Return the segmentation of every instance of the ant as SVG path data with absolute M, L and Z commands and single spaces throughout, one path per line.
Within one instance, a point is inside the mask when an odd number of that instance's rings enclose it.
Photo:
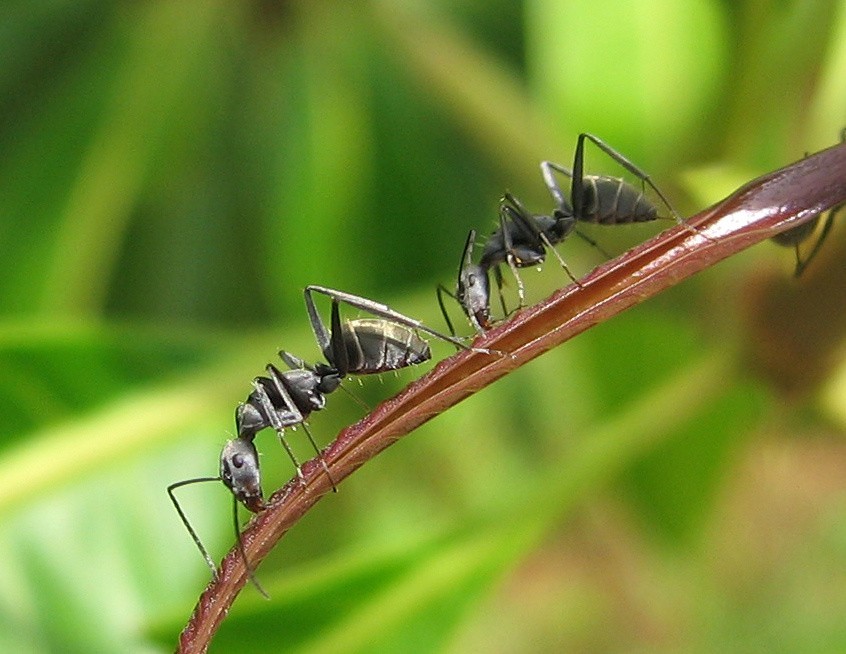
M 549 232 L 554 226 L 554 219 L 550 216 L 530 214 L 514 195 L 506 193 L 500 203 L 500 228 L 489 237 L 478 264 L 473 264 L 472 257 L 476 235 L 475 229 L 469 232 L 459 267 L 455 293 L 451 292 L 442 285 L 437 286 L 438 302 L 450 332 L 454 334 L 454 328 L 445 307 L 443 295 L 451 296 L 463 308 L 471 324 L 478 333 L 483 333 L 492 327 L 490 315 L 490 288 L 488 271 L 493 269 L 503 313 L 509 315 L 501 290 L 504 282 L 499 265 L 507 262 L 517 280 L 520 297 L 523 298 L 523 285 L 517 268 L 543 264 L 545 256 L 545 238 L 549 239 Z M 553 248 L 563 268 L 574 282 L 578 284 L 564 261 Z
M 308 364 L 288 352 L 280 351 L 279 356 L 290 369 L 282 372 L 272 363 L 266 366 L 267 375 L 254 378 L 252 391 L 245 402 L 238 405 L 235 414 L 237 437 L 226 442 L 221 453 L 219 476 L 190 479 L 172 483 L 167 491 L 183 523 L 214 574 L 216 566 L 180 506 L 173 492 L 176 488 L 198 482 L 221 481 L 231 491 L 233 498 L 233 519 L 238 546 L 245 561 L 246 557 L 239 535 L 238 518 L 238 503 L 243 504 L 250 512 L 257 513 L 267 508 L 261 486 L 258 454 L 253 441 L 257 433 L 267 427 L 273 428 L 295 467 L 300 480 L 304 482 L 300 465 L 284 435 L 285 428 L 302 425 L 333 487 L 337 490 L 321 453 L 305 422 L 311 413 L 324 408 L 327 395 L 337 390 L 347 375 L 364 375 L 396 370 L 427 361 L 432 357 L 428 343 L 418 335 L 418 331 L 428 333 L 461 349 L 473 350 L 458 339 L 441 333 L 380 303 L 345 292 L 310 284 L 303 292 L 313 333 L 327 363 Z M 325 295 L 332 299 L 330 326 L 327 330 L 314 302 L 313 293 Z M 360 318 L 341 321 L 339 306 L 341 302 L 373 314 L 376 318 Z M 261 593 L 265 594 L 247 565 L 249 576 Z
M 794 278 L 799 278 L 810 263 L 816 256 L 829 233 L 835 216 L 846 207 L 846 202 L 832 207 L 829 211 L 822 228 L 813 246 L 803 259 L 799 246 L 811 237 L 816 230 L 822 217 L 822 213 L 802 224 L 782 232 L 771 239 L 777 244 L 786 247 L 793 247 L 796 259 L 796 265 L 794 271 Z M 840 142 L 846 142 L 846 126 L 840 131 Z
M 584 144 L 587 139 L 655 192 L 679 224 L 684 222 L 648 175 L 620 153 L 593 134 L 582 133 L 578 136 L 572 171 L 550 161 L 543 161 L 540 165 L 543 180 L 557 206 L 550 215 L 532 214 L 510 193 L 506 193 L 500 205 L 499 227 L 486 242 L 478 264 L 472 264 L 472 251 L 476 232 L 470 232 L 462 258 L 454 295 L 441 285 L 437 289 L 439 303 L 451 332 L 453 328 L 444 308 L 443 294 L 453 297 L 462 307 L 476 331 L 482 333 L 490 327 L 489 291 L 488 270 L 493 269 L 504 314 L 508 315 L 502 293 L 503 279 L 499 264 L 506 263 L 517 280 L 519 307 L 524 306 L 524 285 L 517 269 L 543 264 L 548 249 L 553 252 L 564 270 L 574 283 L 579 284 L 554 246 L 562 242 L 573 232 L 604 253 L 597 243 L 575 228 L 578 221 L 610 225 L 652 221 L 659 218 L 657 207 L 647 199 L 644 193 L 621 178 L 584 174 Z M 558 183 L 556 173 L 564 175 L 571 179 L 569 199 Z

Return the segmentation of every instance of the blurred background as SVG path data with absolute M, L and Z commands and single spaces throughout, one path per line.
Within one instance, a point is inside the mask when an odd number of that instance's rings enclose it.
M 0 649 L 4 652 L 170 652 L 210 574 L 164 492 L 172 481 L 216 474 L 220 447 L 234 433 L 233 410 L 280 347 L 311 361 L 320 358 L 304 311 L 301 288 L 312 282 L 371 297 L 441 329 L 434 286 L 453 284 L 467 231 L 492 232 L 500 196 L 508 189 L 539 213 L 553 209 L 537 167 L 546 158 L 570 167 L 577 133 L 594 132 L 646 170 L 683 215 L 692 215 L 754 177 L 835 143 L 846 120 L 846 2 L 793 0 L 387 1 L 109 0 L 6 1 L 0 11 Z M 581 652 L 844 651 L 846 647 L 846 333 L 844 225 L 839 223 L 801 280 L 793 280 L 794 252 L 769 243 L 758 246 L 569 342 L 427 424 L 357 472 L 291 531 L 257 573 L 271 600 L 246 587 L 212 645 L 217 652 Z M 232 544 L 229 495 L 220 484 L 180 488 L 181 503 L 216 561 Z M 356 402 L 338 392 L 309 424 L 322 445 L 363 414 Z M 639 226 L 584 228 L 614 256 L 673 224 L 667 220 Z M 292 476 L 290 463 L 270 431 L 257 437 L 267 493 Z M 418 369 L 347 384 L 371 406 L 390 396 L 423 371 Z M 541 271 L 524 271 L 529 303 L 568 282 L 553 258 Z M 557 248 L 576 274 L 584 275 L 605 258 L 577 238 Z M 623 175 L 614 161 L 589 148 L 587 171 Z M 311 455 L 300 431 L 289 438 L 303 459 Z M 435 360 L 452 349 L 433 341 Z M 469 334 L 457 307 L 452 318 Z

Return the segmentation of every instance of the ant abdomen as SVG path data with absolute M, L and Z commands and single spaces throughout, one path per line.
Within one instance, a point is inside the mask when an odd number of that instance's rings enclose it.
M 584 176 L 585 184 L 582 188 L 583 196 L 583 213 L 579 220 L 604 225 L 616 225 L 654 221 L 659 217 L 656 206 L 646 198 L 644 193 L 622 179 L 602 176 Z
M 431 352 L 428 344 L 412 328 L 380 319 L 363 318 L 348 321 L 343 324 L 344 338 L 348 358 L 349 372 L 359 375 L 376 374 L 399 369 L 425 362 L 431 358 Z

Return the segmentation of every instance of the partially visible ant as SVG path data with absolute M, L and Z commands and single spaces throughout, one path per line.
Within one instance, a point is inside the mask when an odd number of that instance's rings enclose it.
M 771 240 L 781 246 L 794 248 L 796 263 L 794 271 L 794 278 L 799 278 L 818 253 L 832 226 L 834 217 L 844 208 L 846 204 L 839 204 L 829 210 L 822 227 L 813 245 L 804 258 L 800 249 L 800 245 L 811 237 L 816 230 L 823 214 L 819 214 L 810 220 L 804 223 L 773 236 Z
M 172 483 L 167 491 L 181 519 L 214 575 L 217 568 L 172 492 L 178 487 L 200 482 L 221 481 L 231 491 L 233 498 L 233 519 L 237 542 L 251 579 L 261 593 L 267 595 L 252 575 L 240 538 L 237 510 L 239 501 L 251 512 L 257 513 L 267 508 L 261 486 L 258 454 L 253 441 L 257 433 L 267 427 L 273 428 L 295 467 L 300 480 L 304 481 L 300 465 L 284 435 L 285 428 L 302 425 L 333 487 L 337 491 L 326 463 L 305 421 L 311 413 L 324 408 L 327 395 L 337 390 L 347 375 L 365 375 L 397 370 L 424 362 L 431 358 L 429 346 L 417 333 L 424 332 L 466 350 L 471 349 L 458 339 L 441 333 L 380 303 L 359 296 L 311 284 L 304 291 L 305 303 L 314 335 L 327 363 L 318 363 L 312 366 L 288 352 L 280 351 L 279 355 L 290 369 L 283 372 L 271 363 L 266 366 L 267 375 L 254 378 L 252 391 L 245 402 L 238 405 L 235 413 L 237 436 L 225 444 L 221 453 L 219 476 L 190 479 Z M 330 326 L 327 330 L 314 302 L 313 293 L 324 294 L 332 300 Z M 341 302 L 373 314 L 378 318 L 360 318 L 341 321 L 339 306 Z
M 794 278 L 799 278 L 810 263 L 818 253 L 832 226 L 834 217 L 845 207 L 846 203 L 842 203 L 833 207 L 829 210 L 818 236 L 812 247 L 803 259 L 800 249 L 800 245 L 811 237 L 816 230 L 823 214 L 819 214 L 807 222 L 782 232 L 771 239 L 777 244 L 786 247 L 793 247 L 796 259 L 796 265 L 794 271 Z M 840 142 L 846 142 L 846 126 L 840 131 Z
M 446 314 L 442 295 L 449 295 L 459 303 L 476 331 L 481 333 L 490 327 L 489 290 L 488 270 L 493 269 L 504 315 L 508 315 L 502 293 L 503 278 L 499 267 L 503 262 L 509 266 L 516 280 L 520 309 L 525 304 L 524 285 L 517 269 L 543 264 L 548 249 L 553 252 L 566 273 L 575 284 L 579 283 L 554 246 L 562 242 L 573 232 L 601 251 L 597 243 L 575 228 L 578 221 L 608 225 L 616 225 L 655 220 L 659 218 L 657 207 L 647 199 L 644 193 L 621 178 L 584 174 L 584 143 L 589 140 L 658 195 L 677 223 L 682 224 L 683 220 L 647 174 L 602 140 L 588 133 L 578 135 L 572 171 L 550 161 L 543 161 L 540 166 L 544 182 L 557 205 L 551 215 L 532 214 L 510 193 L 505 194 L 500 207 L 499 226 L 486 242 L 478 265 L 472 264 L 472 248 L 476 233 L 471 232 L 464 250 L 454 295 L 443 286 L 438 286 L 438 299 L 450 330 L 453 325 Z M 557 182 L 556 172 L 571 178 L 569 199 Z

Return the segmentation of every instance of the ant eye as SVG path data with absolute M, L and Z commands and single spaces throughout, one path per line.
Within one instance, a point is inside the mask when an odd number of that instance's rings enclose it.
M 232 464 L 237 468 L 241 468 L 244 464 L 244 460 L 242 455 L 240 454 L 235 454 L 232 458 Z

